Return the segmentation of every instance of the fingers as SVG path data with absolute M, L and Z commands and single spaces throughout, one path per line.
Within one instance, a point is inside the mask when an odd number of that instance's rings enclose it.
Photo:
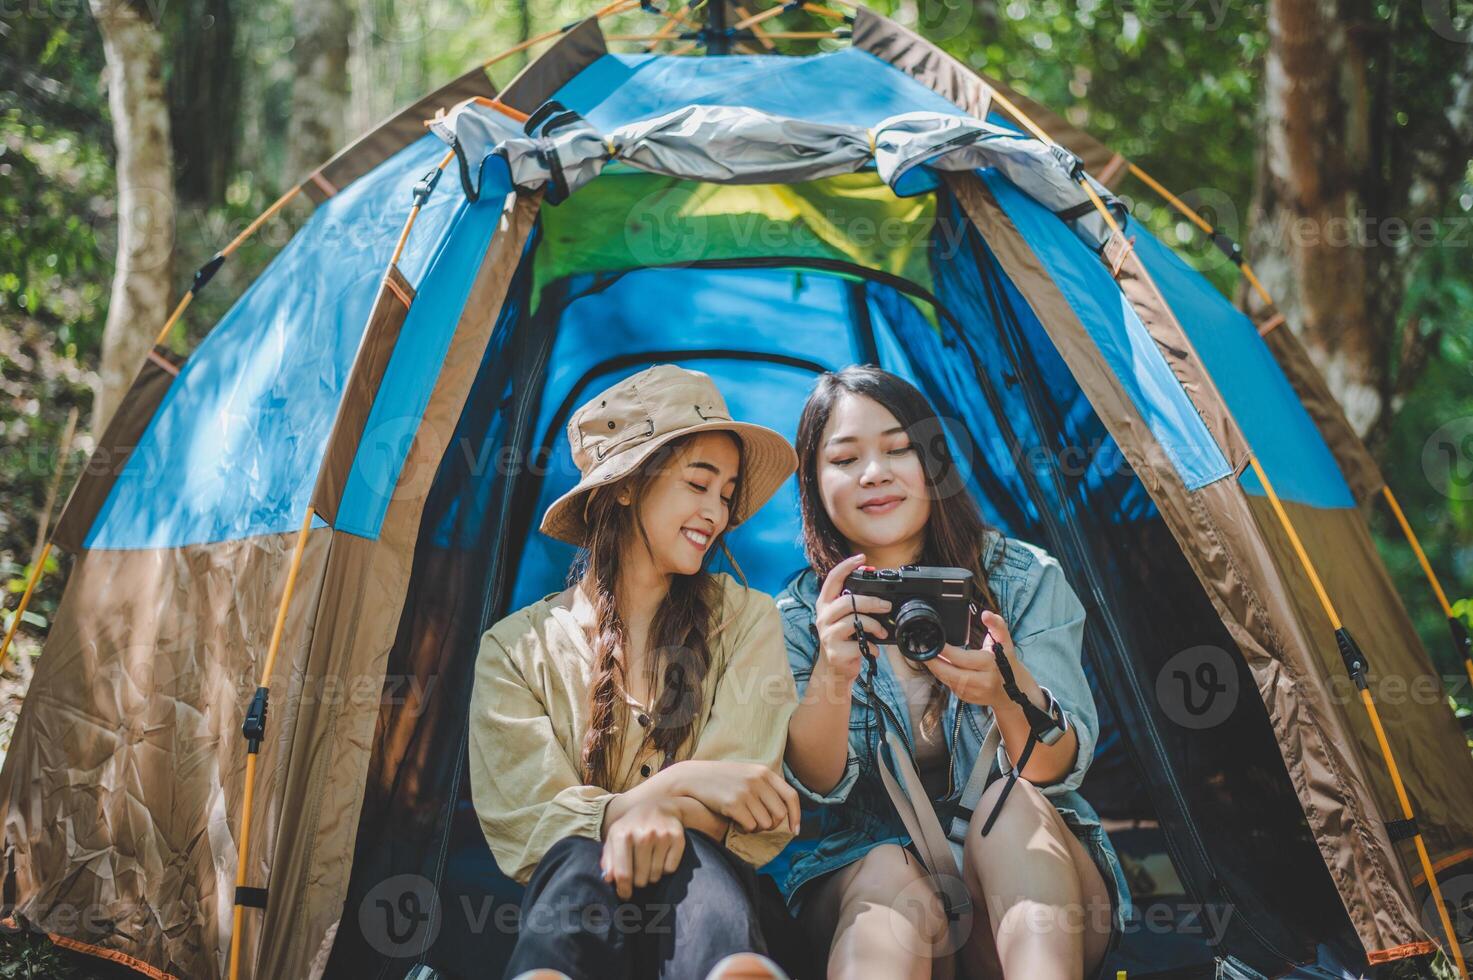
M 786 816 L 786 808 L 782 806 L 780 800 L 765 780 L 758 780 L 749 793 L 751 811 L 756 822 L 756 829 L 760 831 L 770 830 L 782 823 Z
M 663 867 L 664 873 L 670 874 L 676 871 L 682 859 L 686 843 L 685 834 L 681 833 L 671 841 L 665 853 L 665 861 Z
M 948 644 L 943 647 L 939 656 L 927 662 L 944 661 L 956 667 L 968 670 L 982 670 L 994 665 L 995 657 L 990 649 L 977 649 L 961 647 Z
M 1012 644 L 1012 639 L 1007 623 L 1000 615 L 992 611 L 988 610 L 982 612 L 981 619 L 989 634 L 994 641 L 1003 645 L 1004 649 L 1008 649 Z
M 819 631 L 829 644 L 857 639 L 854 625 L 855 617 L 851 614 L 845 614 Z M 858 617 L 861 629 L 869 635 L 888 639 L 888 631 L 872 616 L 861 614 Z
M 735 822 L 745 832 L 751 833 L 757 830 L 757 822 L 748 802 L 739 798 L 730 808 L 726 816 Z
M 632 844 L 632 885 L 637 888 L 644 887 L 650 882 L 652 869 L 657 855 L 663 862 L 663 853 L 662 835 L 654 829 L 646 829 L 639 834 Z
M 865 556 L 861 553 L 849 557 L 835 566 L 825 578 L 818 599 L 819 603 L 831 602 L 842 593 L 844 581 L 850 573 L 860 567 L 864 562 Z
M 891 601 L 881 597 L 855 593 L 845 594 L 841 592 L 828 606 L 822 608 L 820 616 L 829 622 L 851 617 L 857 609 L 860 613 L 888 613 L 893 605 Z
M 605 879 L 614 883 L 616 893 L 621 900 L 628 900 L 632 895 L 633 862 L 632 843 L 627 833 L 618 832 L 612 835 L 606 843 L 604 853 Z
M 787 805 L 790 823 L 790 829 L 795 836 L 801 831 L 801 800 L 796 790 L 785 781 L 781 785 L 780 790 Z
M 960 668 L 938 656 L 923 662 L 936 678 L 954 691 L 965 679 L 968 672 Z
M 775 814 L 787 814 L 788 828 L 792 833 L 797 834 L 800 826 L 801 812 L 800 802 L 797 792 L 786 780 L 776 773 L 766 770 L 772 787 L 778 798 L 779 806 L 774 809 Z

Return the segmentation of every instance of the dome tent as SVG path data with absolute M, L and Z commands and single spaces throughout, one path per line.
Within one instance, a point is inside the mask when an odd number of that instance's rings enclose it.
M 1438 928 L 1412 832 L 1417 830 L 1440 874 L 1470 855 L 1469 754 L 1443 707 L 1387 698 L 1385 735 L 1417 815 L 1411 826 L 1336 641 L 1340 615 L 1369 658 L 1370 679 L 1434 677 L 1357 512 L 1368 484 L 1359 446 L 1320 430 L 1335 423 L 1300 360 L 1277 364 L 1267 338 L 1060 152 L 1019 132 L 989 85 L 910 32 L 860 8 L 848 49 L 810 57 L 610 55 L 595 18 L 576 25 L 497 96 L 478 69 L 403 112 L 302 182 L 316 212 L 187 360 L 155 348 L 69 501 L 53 539 L 78 557 L 0 778 L 11 914 L 66 941 L 160 976 L 224 975 L 237 937 L 242 976 L 391 975 L 419 959 L 455 976 L 510 945 L 494 914 L 515 892 L 495 874 L 466 801 L 463 760 L 470 668 L 480 630 L 561 581 L 571 553 L 533 530 L 539 512 L 574 481 L 561 428 L 582 397 L 653 362 L 674 361 L 712 373 L 736 412 L 790 434 L 815 372 L 866 360 L 911 378 L 933 399 L 989 521 L 1058 555 L 1089 610 L 1086 655 L 1109 726 L 1087 792 L 1105 815 L 1159 825 L 1183 896 L 1231 911 L 1219 933 L 1128 936 L 1119 954 L 1133 972 L 1201 965 L 1274 973 L 1327 956 L 1372 963 L 1431 953 Z M 792 485 L 733 536 L 732 546 L 752 584 L 774 592 L 800 563 Z M 1156 687 L 1175 654 L 1201 646 L 1228 656 L 1223 682 L 1244 692 L 1216 724 L 1194 728 Z M 400 888 L 439 912 L 402 936 L 378 917 L 402 906 Z M 238 736 L 262 685 L 272 697 L 255 753 Z M 1070 134 L 1087 173 L 1120 167 L 1081 134 Z

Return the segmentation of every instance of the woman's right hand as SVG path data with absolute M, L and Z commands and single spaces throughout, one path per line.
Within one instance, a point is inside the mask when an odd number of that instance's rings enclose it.
M 673 764 L 667 770 L 673 782 L 672 791 L 694 799 L 715 813 L 732 821 L 743 831 L 750 833 L 777 829 L 785 825 L 796 836 L 800 822 L 800 804 L 798 794 L 782 777 L 761 763 L 730 760 L 705 760 L 687 759 Z
M 685 849 L 685 826 L 680 818 L 677 804 L 669 798 L 644 801 L 635 805 L 610 826 L 604 836 L 604 845 L 600 865 L 603 879 L 612 883 L 619 898 L 626 901 L 632 897 L 633 890 L 657 881 L 666 874 L 673 873 L 679 865 Z
M 815 604 L 815 624 L 819 645 L 819 660 L 832 676 L 850 684 L 859 676 L 863 658 L 855 630 L 855 610 L 864 631 L 873 636 L 888 638 L 888 633 L 871 614 L 889 612 L 892 603 L 876 596 L 852 595 L 844 593 L 846 578 L 864 564 L 865 556 L 858 553 L 837 564 L 826 576 Z

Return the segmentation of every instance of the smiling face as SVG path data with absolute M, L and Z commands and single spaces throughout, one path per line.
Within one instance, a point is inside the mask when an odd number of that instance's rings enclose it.
M 693 575 L 701 570 L 715 539 L 728 528 L 741 459 L 736 437 L 726 432 L 702 432 L 685 441 L 669 455 L 639 492 L 637 503 L 626 490 L 619 502 L 638 507 L 639 522 L 643 527 L 648 557 L 658 575 Z M 645 542 L 636 538 L 629 546 L 643 551 Z
M 816 465 L 819 496 L 834 526 L 848 543 L 852 553 L 865 552 L 870 564 L 880 567 L 893 567 L 915 561 L 921 553 L 931 506 L 924 470 L 916 449 L 896 417 L 880 403 L 866 396 L 845 392 L 839 395 L 818 440 Z

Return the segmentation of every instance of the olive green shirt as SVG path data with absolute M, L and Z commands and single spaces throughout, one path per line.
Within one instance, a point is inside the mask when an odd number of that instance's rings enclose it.
M 659 771 L 664 760 L 650 738 L 648 709 L 626 694 L 615 706 L 616 773 L 621 773 L 610 790 L 582 783 L 579 771 L 582 741 L 589 723 L 593 652 L 586 634 L 571 612 L 545 597 L 501 620 L 483 634 L 477 659 L 469 725 L 469 764 L 473 801 L 488 844 L 502 872 L 525 884 L 541 858 L 558 840 L 573 834 L 601 840 L 604 809 L 615 794 L 632 788 Z M 691 736 L 673 761 L 691 759 L 759 762 L 780 775 L 789 719 L 797 704 L 796 686 L 788 663 L 780 616 L 772 598 L 721 573 L 722 601 L 710 645 L 711 660 Z M 723 841 L 736 855 L 757 868 L 779 853 L 793 835 L 785 828 L 748 834 L 732 824 Z

